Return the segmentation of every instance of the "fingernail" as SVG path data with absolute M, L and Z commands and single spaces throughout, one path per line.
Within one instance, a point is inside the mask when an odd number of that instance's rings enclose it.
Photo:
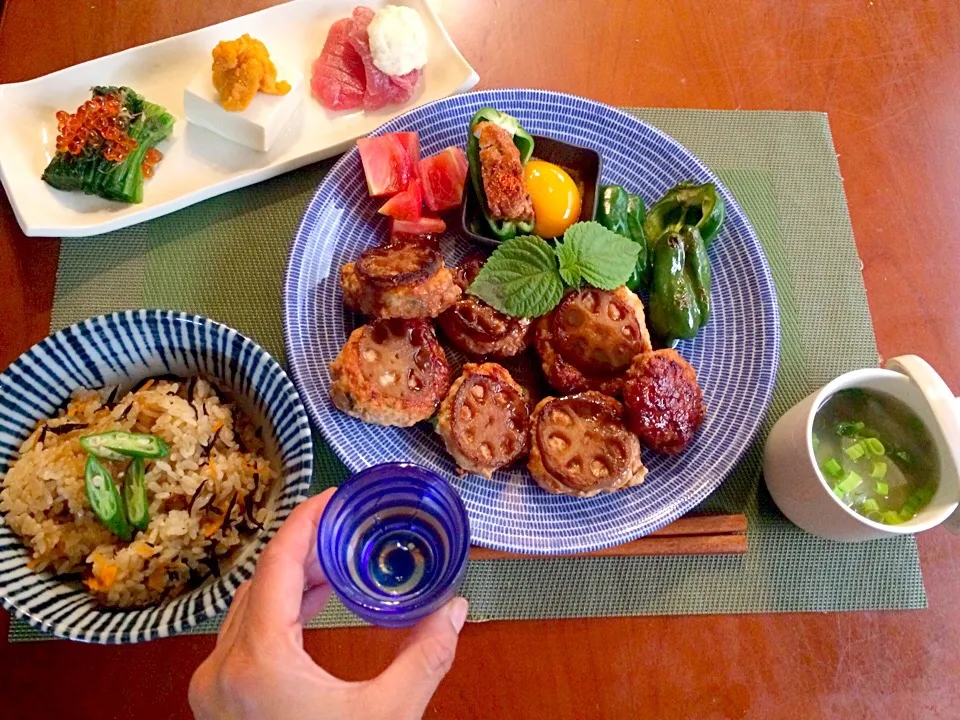
M 449 613 L 450 620 L 458 635 L 466 621 L 469 607 L 468 601 L 464 598 L 458 597 L 450 602 L 451 607 Z

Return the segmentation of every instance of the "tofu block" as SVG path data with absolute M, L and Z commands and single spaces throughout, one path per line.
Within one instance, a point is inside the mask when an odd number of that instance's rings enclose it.
M 276 63 L 279 80 L 286 80 L 292 87 L 286 95 L 274 95 L 258 92 L 246 110 L 235 112 L 227 111 L 220 105 L 218 94 L 213 84 L 211 69 L 207 67 L 197 74 L 184 91 L 184 109 L 188 121 L 218 134 L 234 142 L 259 151 L 268 151 L 297 109 L 304 96 L 304 78 L 302 73 L 295 69 Z

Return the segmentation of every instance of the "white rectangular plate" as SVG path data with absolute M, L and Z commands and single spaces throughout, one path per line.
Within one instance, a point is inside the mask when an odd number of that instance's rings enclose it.
M 296 0 L 196 31 L 110 55 L 25 82 L 0 85 L 0 178 L 25 235 L 75 237 L 96 235 L 154 218 L 229 191 L 247 186 L 344 151 L 354 141 L 390 119 L 416 106 L 473 88 L 480 78 L 453 44 L 441 22 L 426 0 L 389 0 L 419 10 L 429 36 L 429 59 L 416 93 L 409 103 L 388 106 L 377 111 L 329 112 L 308 92 L 312 64 L 321 52 L 329 28 L 336 20 L 349 16 L 356 5 L 365 4 L 376 10 L 387 0 Z M 56 110 L 74 111 L 89 95 L 93 85 L 127 85 L 178 117 L 173 135 L 158 147 L 165 154 L 154 177 L 146 182 L 143 202 L 133 206 L 86 195 L 53 189 L 39 178 L 55 152 Z M 265 43 L 277 63 L 297 67 L 305 74 L 305 99 L 276 142 L 267 153 L 250 150 L 186 121 L 183 110 L 183 90 L 200 68 L 211 65 L 211 50 L 220 40 L 233 39 L 247 32 Z

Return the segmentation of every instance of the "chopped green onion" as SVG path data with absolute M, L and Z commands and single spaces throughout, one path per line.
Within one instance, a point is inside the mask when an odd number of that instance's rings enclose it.
M 907 521 L 911 519 L 915 516 L 917 512 L 917 508 L 912 505 L 906 505 L 899 511 L 899 516 L 902 521 Z
M 867 518 L 873 521 L 878 523 L 883 522 L 883 515 L 879 511 L 875 511 L 867 514 Z
M 876 484 L 876 492 L 881 495 L 886 496 L 889 491 L 889 487 L 887 483 L 878 481 Z
M 859 487 L 862 482 L 862 477 L 851 470 L 842 481 L 836 487 L 845 493 L 849 493 Z
M 834 494 L 841 500 L 845 499 L 846 493 L 841 490 L 838 486 L 834 486 L 833 489 Z
M 883 523 L 891 525 L 897 525 L 902 523 L 903 521 L 899 513 L 891 510 L 892 511 L 885 511 L 882 515 L 882 519 Z
M 831 478 L 838 479 L 842 477 L 843 473 L 843 469 L 839 462 L 835 458 L 831 457 L 822 466 L 823 471 Z
M 813 433 L 811 438 L 812 446 L 814 450 L 818 449 L 820 442 L 819 438 L 816 433 Z
M 865 426 L 864 422 L 842 422 L 837 424 L 836 429 L 836 433 L 841 436 L 850 437 L 855 437 Z
M 912 464 L 913 460 L 912 456 L 907 450 L 899 449 L 893 453 L 894 455 L 908 465 Z
M 872 498 L 868 498 L 861 504 L 861 509 L 864 513 L 877 512 L 879 511 L 879 505 L 877 501 Z
M 844 450 L 845 454 L 853 461 L 857 461 L 865 455 L 865 450 L 862 442 L 859 442 L 852 445 Z
M 920 488 L 914 493 L 920 500 L 921 504 L 926 502 L 930 500 L 935 493 L 935 487 L 928 485 Z
M 886 462 L 880 461 L 873 461 L 871 469 L 871 477 L 878 480 L 882 480 L 887 474 L 887 466 Z
M 869 450 L 869 451 L 875 455 L 881 456 L 885 454 L 885 448 L 881 441 L 876 438 L 867 438 L 861 442 L 863 442 Z

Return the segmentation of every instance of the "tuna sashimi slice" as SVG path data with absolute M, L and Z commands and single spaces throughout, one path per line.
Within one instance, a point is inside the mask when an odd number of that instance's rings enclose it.
M 359 108 L 364 104 L 366 85 L 365 62 L 350 41 L 350 37 L 355 28 L 355 21 L 351 18 L 345 18 L 334 23 L 328 34 L 321 54 L 314 63 L 312 71 L 311 87 L 314 94 L 325 107 L 331 110 L 347 110 Z
M 411 98 L 420 79 L 421 71 L 416 69 L 402 76 L 388 76 L 375 66 L 369 46 L 368 27 L 374 16 L 374 11 L 361 5 L 353 10 L 353 27 L 347 39 L 360 58 L 365 72 L 366 88 L 363 100 L 363 108 L 370 110 L 377 109 L 392 103 L 405 103 Z

